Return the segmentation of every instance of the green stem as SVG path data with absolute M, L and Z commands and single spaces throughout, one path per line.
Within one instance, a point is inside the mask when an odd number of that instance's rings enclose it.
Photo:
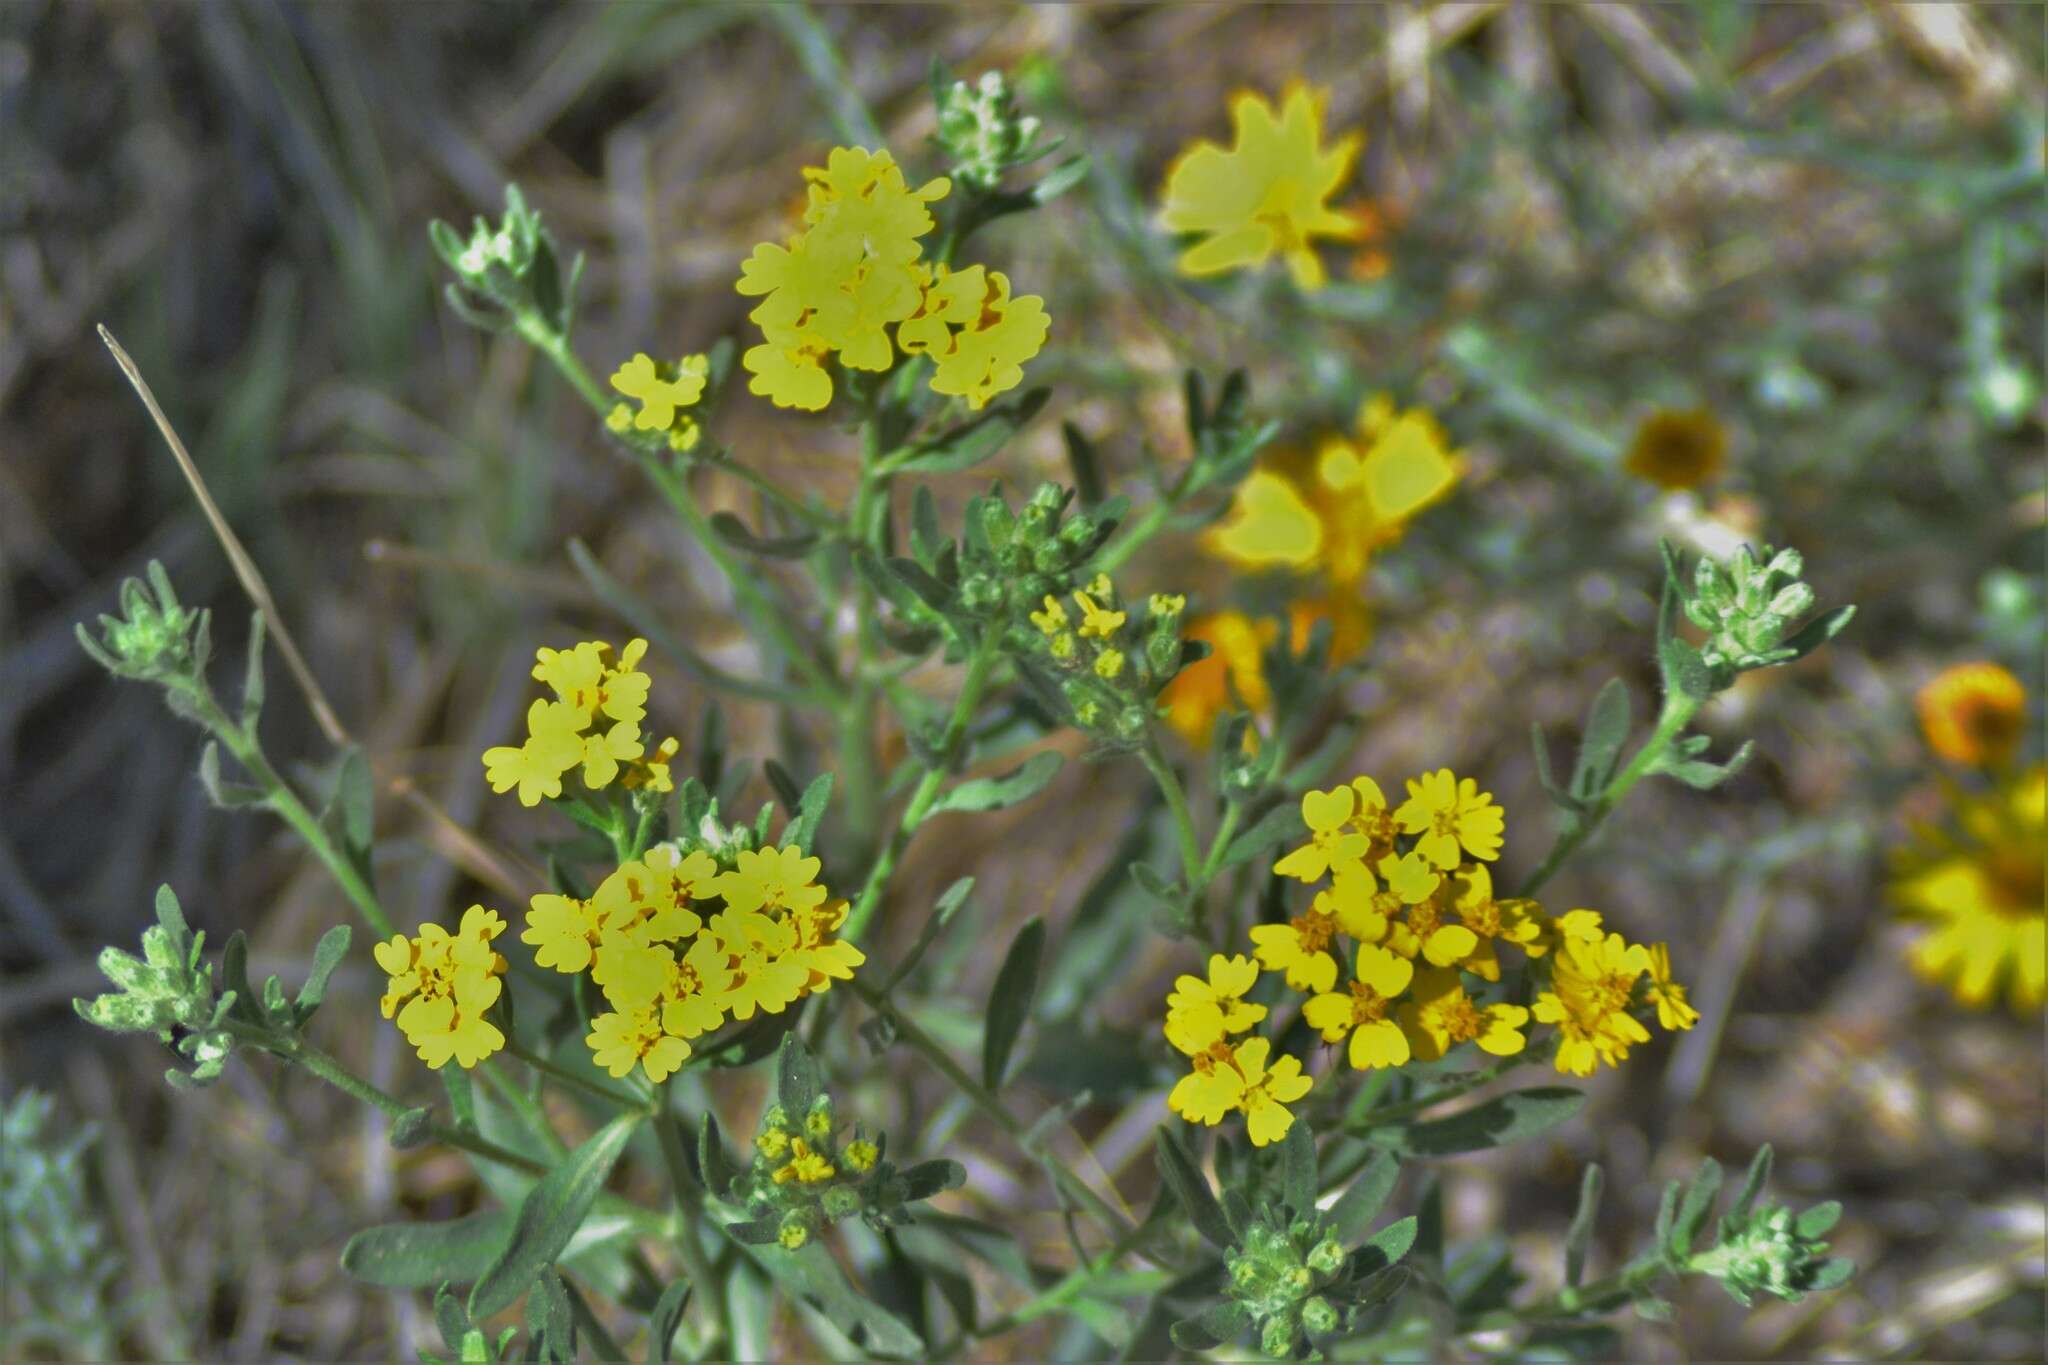
M 578 1089 L 623 1111 L 649 1111 L 647 1101 L 565 1068 L 523 1045 L 507 1031 L 506 1052 L 549 1078 Z
M 1670 1272 L 1661 1256 L 1651 1255 L 1638 1259 L 1611 1275 L 1587 1285 L 1563 1287 L 1550 1296 L 1525 1305 L 1495 1311 L 1458 1324 L 1457 1331 L 1462 1335 L 1605 1313 L 1630 1302 L 1644 1288 Z
M 1665 697 L 1655 729 L 1625 767 L 1612 778 L 1587 811 L 1569 824 L 1554 844 L 1546 858 L 1515 895 L 1522 898 L 1533 896 L 1577 848 L 1585 842 L 1641 778 L 1649 774 L 1697 713 L 1701 702 L 1674 690 Z
M 1148 1224 L 1140 1223 L 1132 1227 L 1109 1248 L 1076 1268 L 1055 1284 L 1024 1303 L 995 1319 L 956 1336 L 932 1348 L 931 1360 L 946 1360 L 956 1356 L 972 1342 L 1001 1335 L 1060 1309 L 1087 1290 L 1104 1271 L 1111 1269 L 1149 1236 L 1152 1229 Z M 1156 1272 L 1160 1288 L 1171 1283 L 1175 1277 L 1171 1271 Z
M 674 1197 L 679 1224 L 674 1242 L 684 1269 L 696 1289 L 694 1296 L 705 1308 L 709 1338 L 703 1344 L 707 1349 L 731 1337 L 724 1291 L 705 1255 L 697 1232 L 704 1213 L 702 1193 L 689 1172 L 679 1123 L 671 1106 L 667 1084 L 663 1085 L 655 1118 L 656 1131 Z
M 990 674 L 1000 654 L 1000 638 L 993 628 L 985 632 L 969 659 L 966 674 L 938 746 L 935 763 L 925 771 L 894 831 L 871 867 L 865 883 L 840 935 L 844 940 L 857 942 L 873 917 L 896 866 L 908 844 L 930 812 L 958 754 Z
M 1183 870 L 1191 896 L 1202 884 L 1207 860 L 1202 851 L 1184 789 L 1170 764 L 1159 750 L 1155 735 L 1148 731 L 1144 745 L 1138 751 L 1141 760 L 1153 776 L 1166 801 L 1173 820 L 1183 865 Z
M 953 1058 L 896 1006 L 888 996 L 856 978 L 846 983 L 870 1008 L 889 1019 L 900 1039 L 922 1055 L 986 1117 L 1002 1129 L 1025 1153 L 1044 1164 L 1063 1193 L 1113 1229 L 1121 1239 L 1132 1234 L 1133 1224 L 1065 1165 L 1027 1140 L 1031 1125 L 1011 1112 L 994 1093 L 973 1079 Z
M 1098 552 L 1092 560 L 1091 567 L 1112 574 L 1163 529 L 1178 506 L 1178 496 L 1167 495 L 1148 505 L 1128 526 L 1121 537 Z

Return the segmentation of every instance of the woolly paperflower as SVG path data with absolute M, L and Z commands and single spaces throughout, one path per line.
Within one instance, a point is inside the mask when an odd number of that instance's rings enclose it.
M 1352 826 L 1352 816 L 1358 805 L 1358 792 L 1348 785 L 1325 791 L 1308 791 L 1301 800 L 1301 815 L 1310 832 L 1309 842 L 1285 855 L 1273 866 L 1273 872 L 1308 882 L 1319 880 L 1335 868 L 1361 865 L 1372 841 Z
M 1177 1082 L 1168 1095 L 1169 1108 L 1187 1121 L 1213 1126 L 1239 1105 L 1244 1095 L 1245 1081 L 1235 1062 L 1235 1054 L 1228 1042 L 1220 1038 L 1190 1059 L 1191 1072 Z
M 469 1069 L 504 1046 L 504 1036 L 483 1016 L 499 997 L 507 961 L 490 945 L 505 927 L 505 920 L 480 905 L 468 908 L 457 931 L 452 934 L 437 924 L 422 924 L 414 937 L 399 935 L 375 946 L 372 956 L 392 980 L 380 1006 L 386 1019 L 395 1016 L 398 1027 L 429 1068 L 437 1070 L 451 1059 Z
M 519 746 L 497 746 L 486 750 L 483 756 L 487 781 L 494 791 L 503 793 L 516 787 L 520 803 L 529 807 L 561 795 L 563 774 L 583 760 L 583 741 L 578 732 L 583 720 L 575 709 L 561 703 L 536 699 L 528 710 L 528 738 Z
M 1337 963 L 1328 950 L 1339 927 L 1336 918 L 1323 910 L 1313 908 L 1281 925 L 1258 925 L 1250 930 L 1258 962 L 1267 968 L 1284 972 L 1287 983 L 1293 989 L 1320 993 L 1330 991 L 1336 977 Z
M 1662 942 L 1647 946 L 1649 982 L 1647 998 L 1656 1007 L 1660 1026 L 1668 1031 L 1690 1030 L 1699 1018 L 1698 1012 L 1689 1004 L 1685 987 L 1673 979 L 1668 946 Z
M 1492 802 L 1490 793 L 1480 792 L 1474 778 L 1458 779 L 1448 767 L 1407 781 L 1408 799 L 1393 815 L 1403 832 L 1420 835 L 1414 850 L 1445 871 L 1457 868 L 1462 860 L 1460 849 L 1474 857 L 1491 862 L 1499 856 L 1504 828 L 1504 812 Z
M 637 353 L 609 378 L 612 387 L 629 398 L 637 399 L 641 406 L 633 424 L 638 429 L 652 431 L 666 430 L 674 426 L 678 410 L 695 405 L 704 391 L 708 373 L 708 359 L 703 355 L 687 356 L 673 368 L 673 377 L 665 377 L 650 356 Z
M 1012 296 L 1009 280 L 1003 273 L 989 270 L 987 290 L 970 324 L 952 335 L 949 347 L 932 346 L 929 351 L 936 364 L 930 387 L 939 394 L 963 397 L 971 410 L 979 410 L 997 394 L 1015 387 L 1023 380 L 1023 365 L 1041 351 L 1051 326 L 1041 298 L 1034 295 Z
M 1305 1096 L 1314 1085 L 1311 1078 L 1303 1074 L 1298 1059 L 1285 1055 L 1267 1066 L 1270 1044 L 1265 1038 L 1252 1037 L 1236 1045 L 1233 1059 L 1245 1082 L 1238 1104 L 1246 1115 L 1248 1136 L 1256 1148 L 1282 1140 L 1295 1120 L 1286 1106 Z
M 1277 625 L 1270 621 L 1256 621 L 1241 612 L 1228 611 L 1193 618 L 1184 628 L 1183 638 L 1205 642 L 1211 646 L 1209 655 L 1180 669 L 1159 696 L 1165 711 L 1168 725 L 1190 744 L 1199 745 L 1208 741 L 1217 716 L 1234 702 L 1257 715 L 1271 705 L 1271 692 L 1264 675 L 1263 650 L 1277 634 Z
M 1329 201 L 1348 175 L 1362 140 L 1357 134 L 1346 135 L 1325 151 L 1321 124 L 1327 94 L 1298 82 L 1288 86 L 1279 111 L 1258 94 L 1244 91 L 1230 101 L 1236 142 L 1229 150 L 1206 140 L 1195 143 L 1177 159 L 1168 171 L 1161 221 L 1169 231 L 1204 234 L 1178 259 L 1181 271 L 1196 278 L 1262 264 L 1277 253 L 1283 257 L 1298 288 L 1313 289 L 1324 283 L 1327 274 L 1312 244 L 1315 238 L 1354 241 L 1362 232 L 1357 221 L 1329 207 Z

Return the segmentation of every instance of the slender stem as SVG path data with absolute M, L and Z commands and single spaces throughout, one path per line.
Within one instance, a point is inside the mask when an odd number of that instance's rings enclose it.
M 894 831 L 872 865 L 861 892 L 840 935 L 847 941 L 857 941 L 875 914 L 895 868 L 913 836 L 929 814 L 959 751 L 999 653 L 999 636 L 992 630 L 985 632 L 968 661 L 967 672 L 940 741 L 934 765 L 926 769 Z
M 871 1008 L 891 1021 L 899 1038 L 926 1057 L 978 1110 L 1004 1131 L 1028 1155 L 1043 1162 L 1062 1191 L 1124 1237 L 1130 1234 L 1134 1225 L 1061 1162 L 1026 1140 L 1032 1126 L 1011 1112 L 995 1094 L 968 1075 L 952 1057 L 895 1005 L 888 996 L 856 978 L 845 983 Z
M 627 1363 L 630 1358 L 591 1308 L 579 1291 L 564 1278 L 563 1284 L 573 1316 L 590 1342 L 591 1355 L 598 1361 Z
M 1144 745 L 1138 752 L 1141 760 L 1152 774 L 1166 801 L 1173 819 L 1185 875 L 1191 895 L 1201 886 L 1207 861 L 1202 851 L 1184 789 L 1157 745 L 1156 737 L 1148 731 Z
M 983 1340 L 1009 1332 L 1049 1313 L 1057 1311 L 1082 1293 L 1105 1271 L 1112 1268 L 1147 1238 L 1153 1229 L 1147 1224 L 1141 1223 L 1133 1226 L 1110 1247 L 1077 1267 L 1055 1284 L 1024 1303 L 993 1320 L 956 1336 L 932 1348 L 931 1360 L 947 1360 L 960 1353 L 972 1341 Z M 1156 1272 L 1160 1288 L 1171 1283 L 1175 1277 L 1170 1271 Z
M 1697 713 L 1701 702 L 1675 691 L 1666 694 L 1655 729 L 1625 767 L 1613 777 L 1589 809 L 1564 830 L 1542 863 L 1516 893 L 1517 897 L 1531 897 L 1612 812 L 1637 782 L 1650 773 Z
M 1106 573 L 1113 573 L 1154 537 L 1162 531 L 1178 506 L 1177 496 L 1165 496 L 1147 506 L 1130 524 L 1121 537 L 1094 555 L 1091 567 Z
M 667 1083 L 663 1085 L 655 1117 L 656 1131 L 671 1186 L 679 1222 L 674 1243 L 685 1270 L 708 1317 L 709 1340 L 703 1343 L 707 1349 L 730 1337 L 726 1298 L 698 1238 L 698 1229 L 704 1213 L 702 1192 L 688 1170 L 679 1123 L 671 1106 Z
M 597 380 L 572 349 L 567 338 L 552 328 L 536 314 L 522 313 L 517 320 L 517 329 L 521 337 L 550 360 L 601 420 L 608 416 L 616 401 Z
M 1643 1256 L 1609 1276 L 1584 1286 L 1565 1286 L 1553 1294 L 1529 1304 L 1498 1310 L 1458 1324 L 1458 1334 L 1463 1335 L 1607 1312 L 1633 1299 L 1642 1288 L 1670 1272 L 1660 1255 Z
M 646 1100 L 567 1069 L 522 1044 L 508 1033 L 505 1052 L 552 1079 L 578 1089 L 623 1111 L 647 1111 L 649 1107 Z

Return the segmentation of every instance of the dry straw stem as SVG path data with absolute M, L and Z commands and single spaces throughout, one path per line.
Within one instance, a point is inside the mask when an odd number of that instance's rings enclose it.
M 97 332 L 149 412 L 228 557 L 240 583 L 257 608 L 324 735 L 337 747 L 352 747 L 356 743 L 309 668 L 292 637 L 261 572 L 223 516 L 186 446 L 173 428 L 135 362 L 103 323 Z M 521 884 L 534 878 L 521 876 L 508 859 L 487 847 L 414 786 L 408 777 L 381 774 L 389 791 L 406 799 L 430 819 L 446 836 L 466 870 L 506 894 L 519 894 Z

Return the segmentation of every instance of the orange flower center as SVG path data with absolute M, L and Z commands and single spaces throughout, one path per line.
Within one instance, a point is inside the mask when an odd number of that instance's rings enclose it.
M 1352 997 L 1353 1027 L 1384 1020 L 1389 1002 L 1371 986 L 1364 982 L 1353 979 L 1348 988 Z
M 1312 910 L 1290 920 L 1290 926 L 1295 932 L 1300 949 L 1303 954 L 1313 954 L 1323 951 L 1333 939 L 1338 927 L 1335 918 L 1327 914 Z
M 1447 1036 L 1457 1042 L 1471 1041 L 1482 1035 L 1487 1027 L 1485 1017 L 1467 996 L 1460 994 L 1436 1007 L 1439 1025 Z
M 2009 918 L 2039 917 L 2048 911 L 2043 899 L 2048 896 L 2048 876 L 2040 850 L 2010 844 L 1993 850 L 1984 862 L 1993 887 L 1991 904 L 1994 911 Z

